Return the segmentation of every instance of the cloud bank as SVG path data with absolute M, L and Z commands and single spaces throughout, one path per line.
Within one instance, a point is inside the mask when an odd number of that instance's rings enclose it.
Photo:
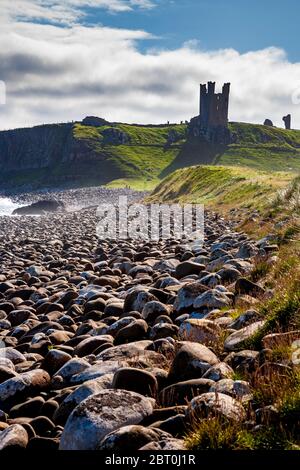
M 105 9 L 111 12 L 127 12 L 136 9 L 152 9 L 157 5 L 154 0 L 12 0 L 1 0 L 0 20 L 7 20 L 11 19 L 42 20 L 55 23 L 71 24 L 85 16 L 85 8 Z
M 113 121 L 156 123 L 189 119 L 198 113 L 199 83 L 211 80 L 216 81 L 219 88 L 224 82 L 231 81 L 230 120 L 262 123 L 265 118 L 271 118 L 276 125 L 283 127 L 282 116 L 291 112 L 293 127 L 300 128 L 300 63 L 289 62 L 284 51 L 275 47 L 241 54 L 234 49 L 222 49 L 214 51 L 203 51 L 197 42 L 192 40 L 175 50 L 149 50 L 145 53 L 139 52 L 139 42 L 152 37 L 145 31 L 117 29 L 101 26 L 84 26 L 77 21 L 82 7 L 86 5 L 112 9 L 125 8 L 152 8 L 155 2 L 147 0 L 67 0 L 63 2 L 22 0 L 11 2 L 1 1 L 8 8 L 1 9 L 0 24 L 0 80 L 5 82 L 7 91 L 6 106 L 0 104 L 0 129 L 29 126 L 46 122 L 61 122 L 81 119 L 87 115 L 97 115 Z M 33 22 L 32 18 L 43 18 L 46 10 L 48 23 Z M 27 21 L 20 20 L 26 13 L 22 9 L 27 2 L 29 8 L 26 12 Z M 9 4 L 13 4 L 14 13 L 9 10 Z

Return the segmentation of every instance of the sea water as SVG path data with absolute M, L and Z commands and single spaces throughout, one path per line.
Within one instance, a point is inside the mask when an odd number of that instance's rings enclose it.
M 16 203 L 14 203 L 11 199 L 7 198 L 4 198 L 0 197 L 0 216 L 11 215 L 12 215 L 13 210 L 19 207 L 20 207 L 20 205 Z

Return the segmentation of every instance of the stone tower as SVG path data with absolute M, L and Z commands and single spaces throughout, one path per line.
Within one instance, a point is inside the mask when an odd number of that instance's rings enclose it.
M 210 143 L 222 144 L 226 145 L 230 143 L 231 137 L 228 127 L 228 113 L 229 103 L 230 83 L 225 83 L 222 89 L 222 93 L 215 93 L 215 82 L 208 82 L 208 84 L 200 84 L 200 114 L 191 120 L 189 128 L 190 134 Z
M 221 126 L 226 127 L 228 126 L 228 113 L 229 101 L 230 83 L 223 84 L 222 93 L 215 94 L 215 82 L 208 82 L 208 85 L 204 84 L 200 84 L 200 108 L 201 126 L 205 128 Z

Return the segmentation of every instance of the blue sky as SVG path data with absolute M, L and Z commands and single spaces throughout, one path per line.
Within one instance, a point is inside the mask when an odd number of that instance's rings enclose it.
M 299 0 L 175 0 L 157 0 L 157 8 L 146 10 L 138 10 L 111 14 L 101 9 L 86 9 L 90 14 L 85 20 L 95 24 L 100 23 L 118 28 L 141 29 L 148 31 L 157 36 L 156 46 L 164 48 L 178 48 L 182 43 L 193 39 L 198 40 L 201 47 L 208 50 L 223 48 L 233 48 L 242 53 L 272 46 L 284 48 L 288 54 L 288 58 L 292 61 L 300 61 L 299 33 L 300 5 Z M 150 45 L 149 40 L 139 46 L 144 49 Z
M 150 123 L 177 122 L 198 115 L 199 84 L 211 80 L 216 81 L 219 90 L 224 82 L 231 82 L 229 118 L 234 121 L 261 123 L 267 118 L 282 127 L 282 116 L 291 113 L 293 127 L 300 128 L 300 59 L 298 26 L 300 15 L 300 1 L 294 0 L 127 0 L 0 0 L 0 128 L 22 127 L 47 122 L 62 122 L 81 119 L 92 114 L 114 121 Z

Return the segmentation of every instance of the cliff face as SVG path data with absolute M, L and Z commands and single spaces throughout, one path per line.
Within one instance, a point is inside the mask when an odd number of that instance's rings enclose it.
M 119 124 L 112 124 L 99 118 L 88 118 L 84 123 L 43 125 L 25 129 L 20 129 L 0 132 L 0 190 L 24 187 L 31 189 L 58 185 L 79 186 L 94 184 L 105 184 L 113 180 L 121 178 L 138 178 L 142 180 L 157 178 L 163 169 L 170 164 L 180 150 L 185 137 L 186 126 L 182 125 L 158 126 L 143 126 Z M 177 138 L 170 140 L 170 135 L 176 134 Z
M 107 157 L 106 152 L 99 147 L 95 149 L 94 140 L 89 138 L 85 139 L 77 138 L 74 134 L 74 124 L 60 124 L 46 125 L 0 132 L 0 189 L 24 187 L 30 189 L 60 185 L 75 185 L 88 184 L 89 182 L 102 184 L 110 181 L 111 174 L 116 177 L 122 176 L 112 168 L 108 161 L 104 167 L 103 163 Z
M 38 126 L 33 128 L 19 129 L 0 132 L 0 170 L 2 174 L 14 171 L 18 171 L 32 169 L 40 169 L 50 167 L 62 160 L 68 160 L 68 156 L 73 145 L 72 124 L 60 124 L 56 125 L 50 125 Z

